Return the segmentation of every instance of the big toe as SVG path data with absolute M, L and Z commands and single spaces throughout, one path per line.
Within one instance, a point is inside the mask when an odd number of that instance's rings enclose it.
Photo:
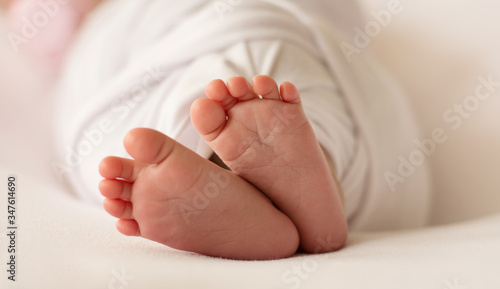
M 147 164 L 157 164 L 166 158 L 167 158 L 174 148 L 175 142 L 173 141 L 165 135 L 155 130 L 144 128 L 138 128 L 130 131 L 126 136 L 124 141 L 124 145 L 128 153 L 137 161 Z
M 226 114 L 223 107 L 215 101 L 207 98 L 200 98 L 194 102 L 191 108 L 191 116 L 192 122 L 199 134 L 207 141 L 211 141 L 215 139 L 220 133 L 223 129 L 225 125 L 226 121 Z

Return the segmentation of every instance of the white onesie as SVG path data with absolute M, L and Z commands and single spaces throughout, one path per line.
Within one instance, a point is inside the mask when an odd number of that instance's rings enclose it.
M 340 47 L 341 43 L 348 41 L 356 23 L 353 19 L 359 19 L 355 5 L 336 0 L 326 4 L 319 0 L 313 1 L 270 0 L 266 1 L 213 1 L 196 0 L 184 1 L 158 0 L 144 1 L 108 0 L 88 19 L 68 59 L 57 95 L 61 113 L 56 121 L 60 158 L 52 163 L 52 169 L 62 180 L 68 180 L 78 195 L 85 200 L 100 203 L 98 165 L 101 159 L 110 155 L 128 157 L 121 142 L 128 130 L 138 127 L 155 128 L 206 158 L 213 153 L 200 137 L 190 122 L 189 109 L 193 100 L 204 96 L 204 88 L 209 81 L 219 78 L 224 80 L 239 74 L 250 80 L 254 75 L 266 74 L 281 82 L 286 80 L 295 84 L 301 93 L 306 113 L 322 146 L 335 162 L 336 170 L 346 197 L 346 214 L 352 230 L 383 230 L 421 226 L 425 224 L 428 211 L 429 183 L 426 164 L 422 164 L 409 176 L 397 176 L 400 160 L 414 149 L 414 141 L 418 137 L 412 114 L 403 95 L 366 52 L 347 61 Z M 327 20 L 320 15 L 331 15 Z

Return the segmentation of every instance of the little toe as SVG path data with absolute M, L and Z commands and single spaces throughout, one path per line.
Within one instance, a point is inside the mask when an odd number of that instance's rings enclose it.
M 127 236 L 141 236 L 140 231 L 138 223 L 134 220 L 129 220 L 121 219 L 116 223 L 116 227 L 119 232 Z
M 133 219 L 132 212 L 132 203 L 126 201 L 109 199 L 108 198 L 103 201 L 103 206 L 106 211 L 107 212 L 112 216 L 121 219 Z
M 117 180 L 106 179 L 101 181 L 99 185 L 99 189 L 102 195 L 107 198 L 112 199 L 119 199 L 130 200 L 132 192 L 132 184 L 128 182 Z
M 262 95 L 262 99 L 281 100 L 281 98 L 277 83 L 274 79 L 268 76 L 264 75 L 259 75 L 254 77 L 253 82 L 253 88 L 256 94 Z
M 226 114 L 223 108 L 215 102 L 209 99 L 205 98 L 201 98 L 196 100 L 191 107 L 191 119 L 194 126 L 200 135 L 207 141 L 211 141 L 215 139 L 220 133 L 223 129 L 225 125 L 226 121 Z
M 217 102 L 227 111 L 231 109 L 238 101 L 237 99 L 233 98 L 230 94 L 228 89 L 225 83 L 222 80 L 218 79 L 210 82 L 206 87 L 205 92 L 208 97 L 213 100 Z
M 283 82 L 280 88 L 281 93 L 281 97 L 285 102 L 292 103 L 296 104 L 301 103 L 300 96 L 300 95 L 296 87 L 292 83 L 288 82 Z
M 109 179 L 125 179 L 131 181 L 135 181 L 139 173 L 141 166 L 133 160 L 116 157 L 107 157 L 101 161 L 99 167 L 99 171 L 102 177 Z
M 228 90 L 233 97 L 238 99 L 238 101 L 246 101 L 259 98 L 257 94 L 254 92 L 252 87 L 248 81 L 244 78 L 239 76 L 235 77 L 232 77 L 228 80 L 227 85 Z
M 124 144 L 127 151 L 134 159 L 142 163 L 149 164 L 157 164 L 167 158 L 173 150 L 176 142 L 158 131 L 152 129 L 142 128 L 138 128 L 130 131 L 125 137 Z

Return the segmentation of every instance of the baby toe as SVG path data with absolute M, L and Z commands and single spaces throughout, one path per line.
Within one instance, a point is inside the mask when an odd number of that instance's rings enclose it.
M 126 220 L 122 219 L 117 222 L 116 227 L 119 232 L 127 236 L 141 236 L 140 231 L 138 223 L 134 220 Z
M 233 97 L 238 99 L 238 101 L 247 101 L 259 98 L 257 94 L 254 92 L 252 87 L 245 78 L 238 76 L 236 77 L 232 77 L 228 80 L 227 87 L 230 93 Z
M 99 185 L 99 189 L 102 195 L 107 198 L 112 199 L 119 199 L 130 200 L 132 192 L 132 184 L 130 183 L 118 180 L 112 180 L 106 179 L 101 181 Z
M 256 94 L 262 95 L 262 99 L 281 100 L 281 98 L 277 83 L 274 79 L 268 76 L 262 75 L 258 75 L 260 76 L 255 76 L 253 80 L 253 88 Z
M 210 82 L 207 86 L 205 90 L 206 95 L 212 100 L 216 101 L 218 103 L 223 107 L 226 112 L 234 106 L 238 102 L 239 101 L 232 97 L 225 83 L 222 80 L 218 79 Z
M 301 103 L 300 95 L 296 87 L 292 83 L 288 82 L 283 82 L 280 88 L 281 93 L 281 97 L 285 102 L 292 103 L 296 104 Z
M 112 216 L 121 219 L 133 219 L 132 210 L 132 203 L 125 201 L 121 200 L 105 199 L 103 203 L 103 206 L 106 211 L 107 212 Z
M 107 157 L 101 161 L 99 167 L 99 171 L 102 177 L 109 179 L 125 179 L 131 181 L 135 181 L 138 175 L 140 170 L 140 166 L 133 160 L 116 157 Z

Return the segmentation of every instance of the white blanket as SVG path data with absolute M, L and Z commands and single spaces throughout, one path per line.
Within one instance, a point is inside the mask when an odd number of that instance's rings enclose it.
M 394 233 L 351 233 L 347 248 L 337 253 L 296 257 L 279 261 L 257 262 L 229 261 L 176 251 L 141 238 L 131 238 L 120 235 L 114 228 L 114 220 L 99 208 L 86 205 L 68 196 L 66 191 L 56 182 L 51 182 L 42 174 L 38 177 L 19 171 L 19 210 L 20 230 L 18 234 L 18 281 L 15 285 L 6 281 L 5 273 L 0 280 L 0 288 L 16 289 L 21 288 L 118 288 L 137 289 L 150 288 L 193 289 L 200 288 L 213 289 L 256 288 L 281 288 L 286 289 L 311 288 L 443 288 L 447 289 L 484 288 L 499 288 L 498 272 L 500 251 L 500 215 L 463 224 Z M 0 176 L 7 176 L 15 168 L 0 168 Z M 0 250 L 0 259 L 3 264 L 7 257 L 6 250 Z M 5 232 L 2 227 L 1 244 L 5 244 Z M 2 197 L 0 204 L 7 204 Z
M 412 114 L 403 95 L 371 59 L 368 53 L 347 59 L 339 45 L 344 42 L 353 43 L 349 27 L 357 16 L 354 6 L 338 1 L 328 4 L 318 1 L 241 1 L 223 13 L 215 8 L 213 3 L 204 1 L 157 1 L 141 2 L 114 0 L 108 2 L 90 18 L 70 57 L 58 96 L 61 100 L 60 111 L 65 113 L 57 120 L 61 159 L 52 165 L 58 175 L 68 179 L 80 196 L 88 200 L 100 201 L 96 189 L 98 180 L 97 167 L 100 159 L 111 154 L 126 156 L 120 144 L 126 132 L 135 127 L 151 127 L 161 131 L 205 157 L 213 154 L 190 124 L 189 107 L 196 98 L 203 97 L 204 87 L 211 79 L 242 75 L 250 79 L 257 74 L 268 74 L 280 80 L 289 80 L 297 84 L 304 100 L 306 111 L 322 145 L 333 157 L 346 197 L 346 208 L 351 228 L 359 230 L 394 229 L 425 225 L 428 212 L 429 183 L 427 166 L 421 154 L 417 168 L 406 168 L 407 175 L 400 177 L 398 171 L 418 148 L 414 142 L 418 137 Z M 322 19 L 321 15 L 339 15 Z M 354 13 L 351 19 L 346 13 Z

